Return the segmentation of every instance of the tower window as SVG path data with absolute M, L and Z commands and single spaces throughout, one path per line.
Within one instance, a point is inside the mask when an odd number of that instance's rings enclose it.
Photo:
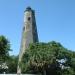
M 28 17 L 28 21 L 30 21 L 30 17 Z
M 23 27 L 23 32 L 25 29 L 25 27 Z

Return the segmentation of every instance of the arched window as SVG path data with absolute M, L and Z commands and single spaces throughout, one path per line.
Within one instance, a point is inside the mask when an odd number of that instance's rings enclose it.
M 28 17 L 28 21 L 30 21 L 30 17 Z
M 25 27 L 23 27 L 23 32 L 25 29 Z

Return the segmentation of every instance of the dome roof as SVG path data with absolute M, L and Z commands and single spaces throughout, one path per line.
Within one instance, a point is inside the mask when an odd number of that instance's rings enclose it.
M 32 10 L 30 6 L 29 5 L 26 9 L 26 11 L 28 11 Z

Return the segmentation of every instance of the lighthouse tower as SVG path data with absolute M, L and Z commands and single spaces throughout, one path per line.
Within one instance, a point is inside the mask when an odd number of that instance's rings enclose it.
M 23 54 L 28 47 L 30 43 L 33 43 L 38 42 L 38 38 L 37 29 L 35 17 L 35 13 L 34 10 L 33 10 L 29 7 L 28 6 L 24 12 L 24 22 L 22 34 L 21 44 L 19 56 L 19 61 L 17 62 L 21 62 L 21 61 Z M 17 73 L 21 73 L 21 67 L 18 65 Z

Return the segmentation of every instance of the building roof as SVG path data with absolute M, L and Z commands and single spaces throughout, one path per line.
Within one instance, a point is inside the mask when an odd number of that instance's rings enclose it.
M 28 6 L 25 11 L 31 11 L 32 10 L 30 6 Z

